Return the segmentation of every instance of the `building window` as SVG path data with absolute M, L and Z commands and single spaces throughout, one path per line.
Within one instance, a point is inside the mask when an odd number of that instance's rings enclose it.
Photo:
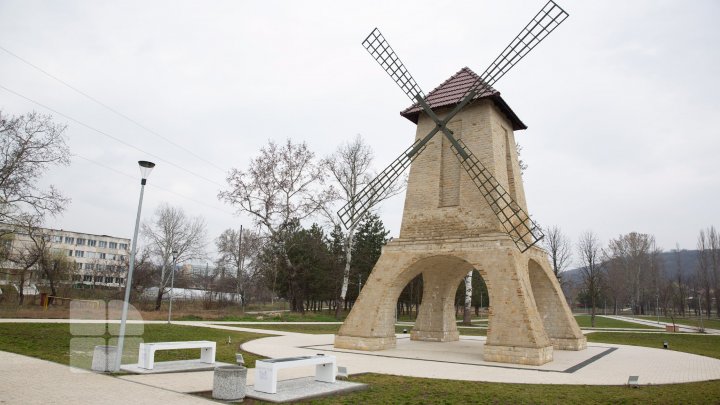
M 84 238 L 77 238 L 76 243 L 78 245 L 85 245 L 86 241 Z
M 66 235 L 65 239 L 65 243 L 68 244 L 74 244 L 75 242 L 75 241 L 74 237 L 67 237 Z
M 97 242 L 96 240 L 88 239 L 87 241 L 87 245 L 91 247 L 95 247 Z
M 120 254 L 119 259 L 120 261 L 124 261 L 126 257 L 127 256 L 121 255 Z
M 73 250 L 68 250 L 68 256 L 71 257 L 73 256 Z
M 98 247 L 105 248 L 107 247 L 107 242 L 105 241 L 99 241 L 98 243 Z
M 60 236 L 55 235 L 57 236 L 52 236 L 52 242 L 57 243 L 62 243 L 64 237 Z
M 103 276 L 95 276 L 94 278 L 95 282 L 103 282 Z
M 115 280 L 116 283 L 121 284 L 124 282 L 124 279 L 120 277 L 116 277 Z
M 72 275 L 72 280 L 75 281 L 80 281 L 82 280 L 82 276 L 80 275 Z
M 105 283 L 113 283 L 113 279 L 115 278 L 111 277 L 105 277 Z
M 83 281 L 86 282 L 91 282 L 92 280 L 92 276 L 90 275 L 84 275 L 83 277 Z
M 106 259 L 106 253 L 99 253 L 99 258 L 102 259 Z
M 84 257 L 84 251 L 76 250 L 75 253 L 75 257 Z
M 119 245 L 121 250 L 127 250 L 128 248 L 128 244 L 122 243 L 120 244 Z
M 90 263 L 86 263 L 84 267 L 85 267 L 86 270 L 94 270 L 95 266 L 94 264 Z
M 75 265 L 77 270 L 82 270 L 83 268 L 83 264 L 81 263 L 76 263 Z
M 112 249 L 117 249 L 117 243 L 115 242 L 109 242 L 109 248 Z

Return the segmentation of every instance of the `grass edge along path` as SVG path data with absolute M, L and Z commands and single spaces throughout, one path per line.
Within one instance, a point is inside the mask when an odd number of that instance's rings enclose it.
M 99 336 L 91 333 L 95 331 L 96 323 L 85 335 L 71 334 L 70 323 L 0 323 L 0 350 L 79 367 L 89 369 L 92 361 L 92 351 L 94 347 L 115 338 L 107 334 Z M 255 361 L 264 357 L 238 349 L 241 344 L 248 341 L 269 336 L 264 334 L 181 325 L 155 324 L 145 324 L 142 335 L 134 336 L 130 330 L 127 334 L 123 359 L 124 364 L 137 362 L 139 338 L 146 342 L 211 340 L 216 342 L 216 361 L 234 364 L 236 351 L 242 353 L 247 366 L 254 367 Z M 156 354 L 156 361 L 163 361 L 199 358 L 198 350 L 161 351 Z M 71 360 L 71 347 L 73 356 Z

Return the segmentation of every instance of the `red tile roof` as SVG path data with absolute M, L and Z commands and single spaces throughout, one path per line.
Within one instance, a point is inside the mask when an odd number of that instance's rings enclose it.
M 457 105 L 462 97 L 475 81 L 479 79 L 478 75 L 468 68 L 464 67 L 428 94 L 426 100 L 433 109 L 440 107 Z M 480 94 L 476 95 L 474 99 L 490 98 L 497 106 L 508 118 L 511 122 L 514 130 L 522 130 L 527 129 L 527 127 L 500 96 L 500 92 L 489 86 Z M 416 103 L 399 113 L 401 115 L 417 125 L 419 114 L 422 110 L 417 103 Z

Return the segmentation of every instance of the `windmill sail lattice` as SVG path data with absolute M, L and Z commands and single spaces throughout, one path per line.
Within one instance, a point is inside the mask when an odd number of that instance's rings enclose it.
M 543 238 L 541 230 L 520 207 L 500 184 L 465 145 L 456 139 L 446 124 L 467 105 L 484 95 L 492 86 L 560 24 L 567 18 L 568 14 L 551 0 L 532 19 L 457 101 L 455 108 L 442 119 L 437 117 L 421 89 L 384 37 L 376 27 L 362 43 L 365 48 L 411 100 L 436 122 L 435 128 L 423 138 L 417 141 L 343 207 L 337 212 L 345 225 L 349 227 L 363 217 L 378 195 L 382 195 L 396 180 L 437 132 L 442 131 L 450 141 L 453 151 L 500 221 L 503 227 L 520 250 L 524 252 Z

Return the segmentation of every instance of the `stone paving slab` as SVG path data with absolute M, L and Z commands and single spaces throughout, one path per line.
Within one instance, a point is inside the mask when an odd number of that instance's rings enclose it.
M 130 364 L 125 364 L 121 366 L 121 370 L 127 372 L 135 374 L 152 374 L 169 373 L 192 372 L 214 370 L 215 367 L 232 365 L 228 363 L 216 362 L 211 364 L 202 362 L 197 360 L 179 360 L 177 361 L 169 361 L 155 362 L 153 369 L 148 369 L 139 367 L 138 363 Z
M 137 383 L 110 376 L 72 368 L 68 366 L 12 353 L 0 351 L 0 403 L 29 405 L 66 404 L 107 404 L 130 403 L 134 405 L 155 405 L 159 404 L 190 405 L 210 404 L 215 403 L 206 399 L 187 395 L 162 388 Z
M 246 397 L 274 403 L 292 402 L 325 396 L 345 393 L 367 389 L 367 384 L 338 380 L 334 383 L 315 381 L 313 377 L 306 377 L 282 381 L 278 381 L 277 390 L 277 394 L 270 394 L 254 390 L 254 386 L 247 386 Z

